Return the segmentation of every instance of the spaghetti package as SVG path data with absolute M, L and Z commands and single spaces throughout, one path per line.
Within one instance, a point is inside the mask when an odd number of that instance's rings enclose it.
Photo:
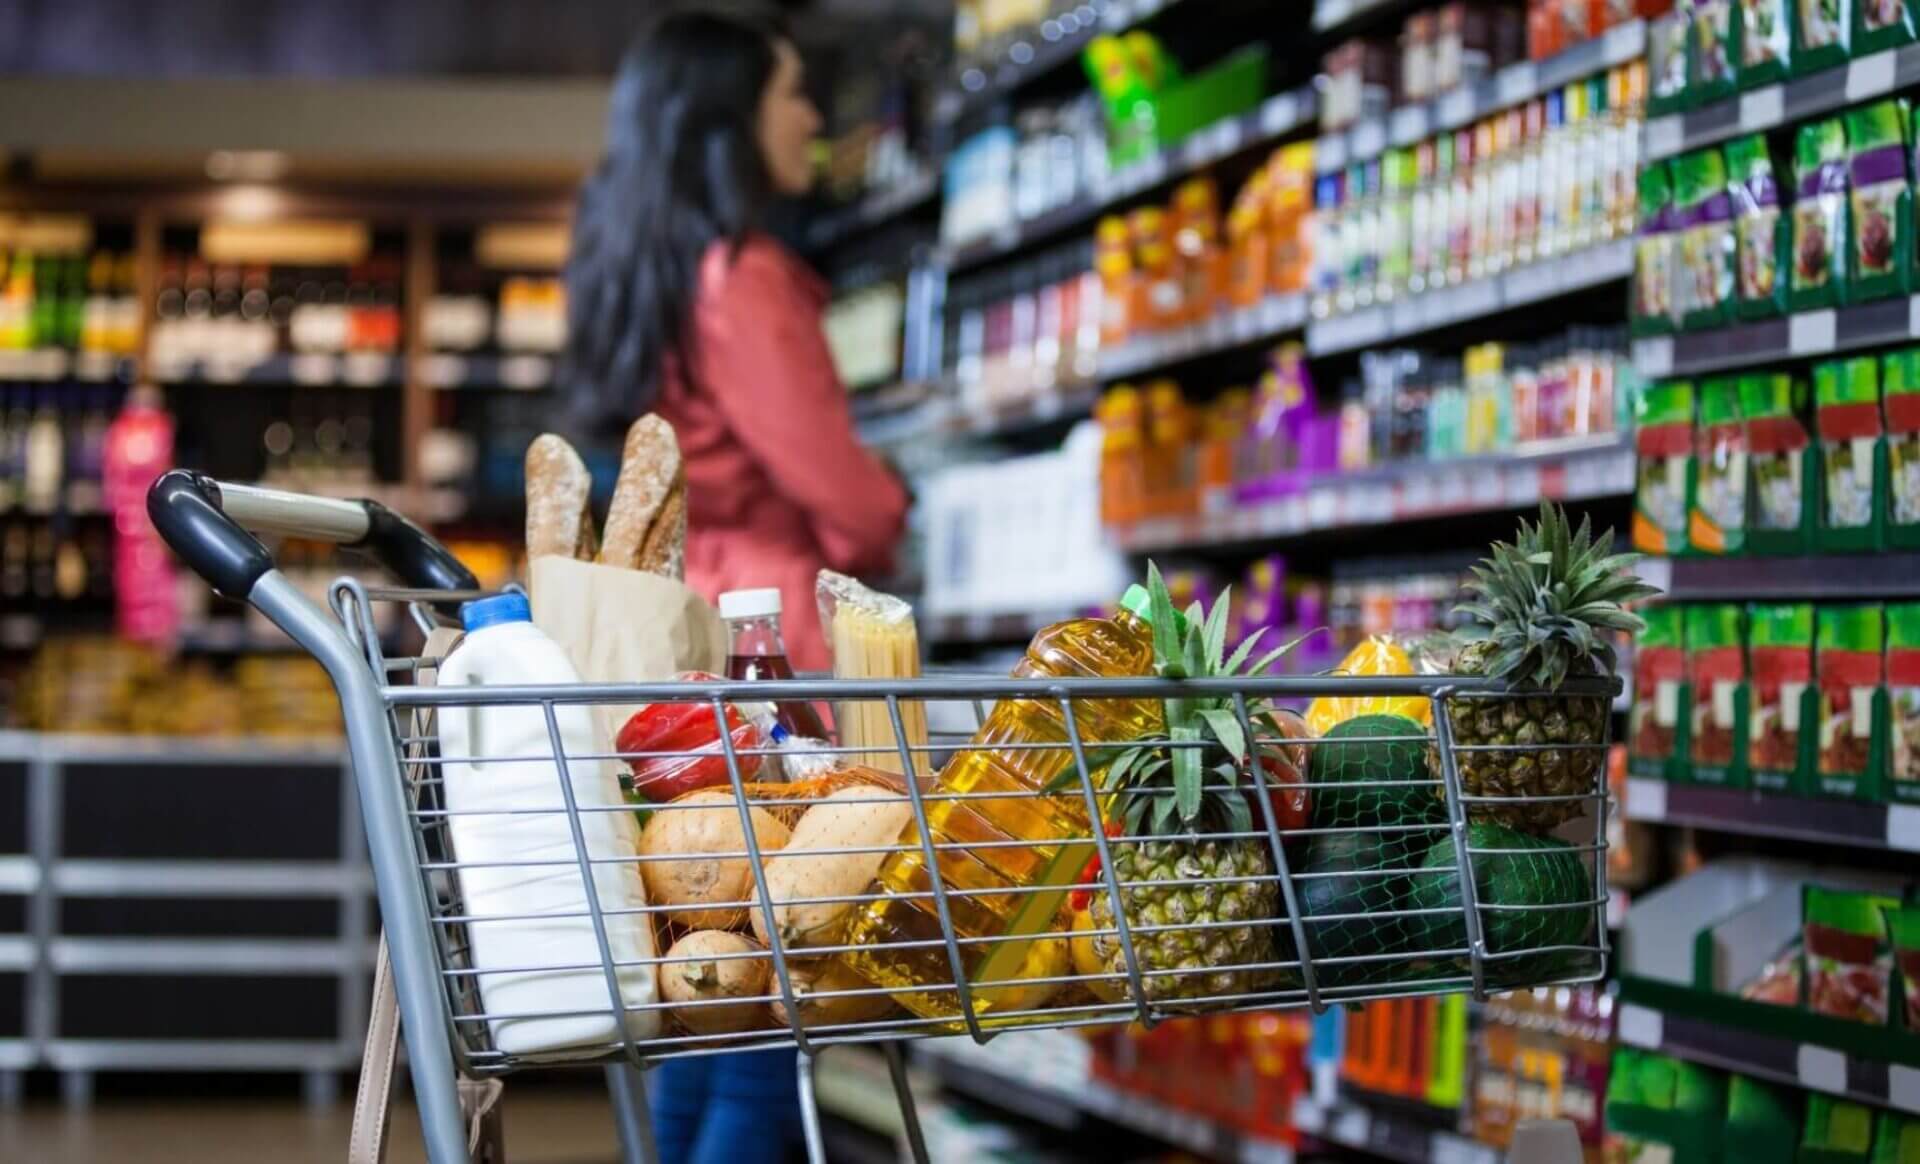
M 833 652 L 836 679 L 916 679 L 921 673 L 917 627 L 910 604 L 896 597 L 878 592 L 843 574 L 822 570 L 817 578 L 816 597 Z M 835 709 L 841 744 L 848 749 L 862 749 L 846 755 L 847 762 L 897 772 L 901 767 L 900 743 L 912 748 L 914 776 L 928 776 L 931 767 L 927 754 L 928 732 L 924 705 L 917 701 L 899 701 L 899 720 L 905 739 L 897 731 L 888 704 L 882 700 L 846 700 Z

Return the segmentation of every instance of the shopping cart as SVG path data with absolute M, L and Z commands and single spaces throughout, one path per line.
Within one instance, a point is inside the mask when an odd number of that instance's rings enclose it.
M 422 632 L 449 625 L 460 603 L 481 596 L 471 574 L 426 533 L 384 507 L 230 485 L 178 470 L 155 482 L 148 506 L 162 537 L 219 593 L 250 603 L 324 664 L 340 696 L 425 1141 L 433 1164 L 468 1160 L 455 1080 L 556 1065 L 553 1055 L 502 1051 L 493 1033 L 500 1022 L 551 1015 L 488 1012 L 485 976 L 525 968 L 474 964 L 473 926 L 517 917 L 466 912 L 461 879 L 487 863 L 460 861 L 441 784 L 449 760 L 552 763 L 560 774 L 553 803 L 490 812 L 564 817 L 575 843 L 569 863 L 578 869 L 587 909 L 544 917 L 590 919 L 598 961 L 543 969 L 603 974 L 612 1037 L 567 1051 L 565 1063 L 605 1066 L 625 1158 L 652 1159 L 641 1069 L 663 1059 L 775 1046 L 797 1048 L 807 1146 L 814 1162 L 825 1160 L 812 1090 L 813 1058 L 829 1045 L 876 1043 L 885 1055 L 914 1158 L 926 1160 L 900 1046 L 904 1039 L 1159 1020 L 1198 1012 L 1350 1003 L 1415 994 L 1492 991 L 1599 980 L 1605 963 L 1605 726 L 1617 681 L 1576 679 L 1549 696 L 1467 678 L 1003 679 L 940 676 L 908 681 L 699 682 L 471 688 L 415 684 L 434 659 L 385 655 L 373 603 L 405 603 Z M 897 771 L 929 770 L 969 749 L 970 730 L 938 732 L 911 744 L 902 707 L 928 705 L 937 725 L 959 708 L 969 729 L 1001 705 L 1044 712 L 1061 731 L 1051 742 L 998 742 L 992 752 L 1009 769 L 1045 761 L 1063 774 L 1043 787 L 1004 783 L 961 791 L 922 781 L 856 780 L 834 792 L 838 802 L 910 807 L 910 828 L 889 844 L 778 850 L 781 856 L 868 857 L 887 871 L 855 893 L 775 897 L 764 869 L 772 854 L 756 813 L 791 823 L 806 806 L 787 785 L 754 782 L 755 770 L 794 755 L 720 739 L 740 847 L 691 854 L 591 851 L 581 823 L 600 809 L 580 805 L 570 774 L 579 766 L 661 758 L 668 753 L 568 752 L 557 711 L 581 705 L 706 704 L 720 722 L 734 706 L 791 700 L 883 704 L 899 738 Z M 1098 709 L 1204 696 L 1224 699 L 1245 736 L 1282 763 L 1253 763 L 1252 828 L 1193 836 L 1119 836 L 1088 824 L 1119 815 L 1103 777 L 1125 740 L 1084 735 Z M 765 950 L 699 958 L 704 966 L 736 959 L 766 983 L 757 994 L 630 1002 L 634 966 L 662 975 L 694 959 L 670 953 L 683 904 L 602 907 L 597 868 L 695 861 L 745 863 L 741 897 L 702 905 L 764 922 Z M 1321 696 L 1387 700 L 1428 713 L 1432 728 L 1367 742 L 1416 750 L 1416 770 L 1305 781 L 1311 750 L 1335 745 L 1280 731 L 1275 704 Z M 407 587 L 383 590 L 346 577 L 332 586 L 330 610 L 295 589 L 250 531 L 333 541 L 375 557 Z M 477 706 L 543 708 L 551 751 L 532 757 L 445 757 L 438 746 L 437 715 Z M 1453 717 L 1512 700 L 1535 716 L 1573 709 L 1603 726 L 1595 740 L 1457 744 Z M 1469 795 L 1462 771 L 1516 757 L 1560 776 L 1553 795 Z M 850 920 L 839 939 L 796 949 L 775 911 L 800 906 L 839 908 Z M 1097 873 L 1035 885 L 986 874 L 1071 853 L 1097 856 Z M 1554 845 L 1480 827 L 1516 809 L 1567 818 Z M 1560 882 L 1552 902 L 1495 902 L 1538 862 Z M 608 933 L 640 916 L 656 938 L 652 957 L 616 959 Z M 883 956 L 920 967 L 906 983 L 823 972 Z M 1029 898 L 1064 904 L 1038 931 L 990 932 Z M 1056 822 L 1044 843 L 989 827 L 1023 814 Z M 920 928 L 884 939 L 853 922 L 887 910 Z M 1024 951 L 1015 975 L 982 976 L 1004 943 Z M 702 1022 L 698 1011 L 746 1007 L 754 1021 Z M 659 1011 L 659 1035 L 635 1037 L 630 1017 Z M 1301 793 L 1325 799 L 1310 821 L 1288 813 Z M 1239 866 L 1195 864 L 1198 848 L 1232 853 Z M 1094 898 L 1086 918 L 1070 913 L 1073 882 Z M 1331 865 L 1326 855 L 1363 849 L 1370 858 Z M 715 812 L 675 801 L 648 812 Z M 1160 858 L 1125 862 L 1124 846 Z M 841 762 L 854 749 L 821 747 Z

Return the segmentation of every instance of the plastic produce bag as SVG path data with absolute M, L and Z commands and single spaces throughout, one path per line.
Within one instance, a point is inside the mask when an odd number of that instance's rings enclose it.
M 917 627 L 911 606 L 897 597 L 872 590 L 854 579 L 825 569 L 817 576 L 816 593 L 822 622 L 832 646 L 836 679 L 913 679 L 922 674 Z M 872 750 L 850 753 L 846 761 L 896 771 L 902 766 L 898 737 L 888 705 L 880 700 L 842 701 L 835 711 L 841 743 L 848 748 Z M 897 707 L 908 747 L 923 750 L 929 741 L 924 704 L 916 700 L 901 700 Z M 930 766 L 925 751 L 913 751 L 915 774 L 926 775 Z
M 1387 714 L 1403 716 L 1423 725 L 1431 725 L 1431 706 L 1428 700 L 1419 696 L 1372 696 L 1368 697 L 1320 697 L 1311 702 L 1305 715 L 1308 727 L 1314 736 L 1323 736 L 1338 724 L 1363 715 Z M 1389 637 L 1371 636 L 1352 650 L 1332 674 L 1339 676 L 1410 676 L 1415 673 L 1409 654 Z
M 615 746 L 626 758 L 630 774 L 621 781 L 629 794 L 652 803 L 664 802 L 698 789 L 731 782 L 721 738 L 719 715 L 708 701 L 650 703 L 635 711 L 618 733 Z M 774 719 L 772 705 L 757 702 L 726 704 L 723 714 L 743 782 L 762 775 L 763 757 L 756 752 L 764 747 Z M 681 682 L 718 682 L 721 677 L 707 672 L 684 672 L 674 677 Z M 764 765 L 777 771 L 778 764 Z M 647 755 L 643 753 L 680 753 Z

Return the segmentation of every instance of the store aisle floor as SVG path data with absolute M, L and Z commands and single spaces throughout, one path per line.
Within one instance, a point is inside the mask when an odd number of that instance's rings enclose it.
M 344 1157 L 352 1113 L 350 1101 L 315 1112 L 292 1100 L 115 1101 L 103 1098 L 86 1112 L 70 1112 L 53 1103 L 31 1103 L 17 1110 L 0 1110 L 0 1160 L 44 1164 L 254 1164 L 267 1157 L 275 1164 L 338 1164 Z M 617 1158 L 612 1121 L 604 1096 L 536 1091 L 518 1100 L 508 1091 L 507 1141 L 513 1164 L 612 1164 Z M 396 1107 L 388 1164 L 412 1164 L 423 1159 L 414 1112 L 410 1107 Z

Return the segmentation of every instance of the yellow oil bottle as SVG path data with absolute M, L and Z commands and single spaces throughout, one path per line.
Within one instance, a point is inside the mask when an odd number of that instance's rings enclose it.
M 1015 982 L 1047 959 L 1029 959 L 1033 937 L 1054 929 L 1064 896 L 1094 852 L 1084 791 L 1076 780 L 1055 794 L 1035 796 L 1074 764 L 1062 707 L 1053 700 L 1002 700 L 973 738 L 944 768 L 930 797 L 964 793 L 964 799 L 928 799 L 926 815 L 935 844 L 984 847 L 938 849 L 936 874 L 944 885 L 956 938 L 1005 940 L 959 944 L 976 1011 L 982 1015 L 1020 992 L 993 986 Z M 899 843 L 911 848 L 888 856 L 878 872 L 877 898 L 852 919 L 846 942 L 861 947 L 841 955 L 852 969 L 925 1018 L 949 1018 L 961 1013 L 917 825 L 910 822 Z M 1150 676 L 1154 657 L 1147 591 L 1132 586 L 1113 618 L 1068 620 L 1039 631 L 1011 675 L 1016 679 Z M 1096 746 L 1127 742 L 1163 729 L 1163 709 L 1159 699 L 1074 700 L 1073 717 L 1092 768 L 1101 763 Z

